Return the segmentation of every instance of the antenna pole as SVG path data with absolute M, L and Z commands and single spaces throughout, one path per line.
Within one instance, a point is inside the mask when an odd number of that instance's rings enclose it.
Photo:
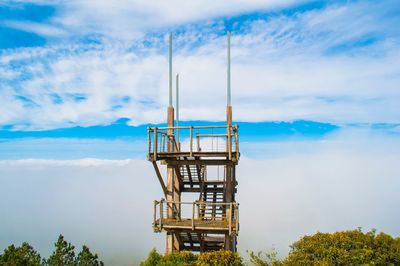
M 226 114 L 227 128 L 229 132 L 228 135 L 230 134 L 230 130 L 232 123 L 232 115 L 231 96 L 231 72 L 230 43 L 230 37 L 231 35 L 229 31 L 227 34 L 227 101 Z M 229 138 L 228 140 L 228 144 L 230 142 Z
M 230 36 L 231 36 L 230 32 L 228 32 L 227 37 L 227 58 L 228 62 L 227 63 L 227 106 L 231 106 L 231 63 L 230 46 Z
M 176 137 L 178 144 L 179 142 L 179 110 L 179 72 L 176 76 L 176 126 L 177 128 L 176 133 Z
M 170 33 L 169 38 L 169 106 L 173 107 L 172 98 L 172 33 Z

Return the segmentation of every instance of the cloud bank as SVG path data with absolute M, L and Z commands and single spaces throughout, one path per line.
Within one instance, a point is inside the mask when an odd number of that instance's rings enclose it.
M 273 143 L 261 143 L 257 146 L 264 151 L 264 155 L 256 157 L 242 157 L 238 169 L 238 201 L 240 205 L 240 221 L 239 250 L 244 256 L 247 250 L 270 250 L 273 246 L 284 257 L 290 244 L 305 234 L 311 234 L 317 231 L 331 231 L 351 229 L 362 227 L 365 231 L 373 228 L 397 236 L 400 229 L 400 217 L 397 210 L 400 203 L 398 189 L 400 185 L 398 164 L 399 152 L 399 143 L 397 139 L 356 135 L 352 133 L 325 140 L 289 144 L 279 152 Z M 109 265 L 130 265 L 143 259 L 153 246 L 162 251 L 164 247 L 164 234 L 153 234 L 151 226 L 153 200 L 161 198 L 162 192 L 149 161 L 135 159 L 117 160 L 84 159 L 80 160 L 32 160 L 0 160 L 0 206 L 3 215 L 0 231 L 0 250 L 12 243 L 29 242 L 44 255 L 48 255 L 58 234 L 63 233 L 67 239 L 79 246 L 86 243 Z

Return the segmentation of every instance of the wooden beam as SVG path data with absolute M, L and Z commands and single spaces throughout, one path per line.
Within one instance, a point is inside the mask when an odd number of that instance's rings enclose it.
M 181 238 L 181 237 L 178 232 L 175 232 L 174 234 L 179 243 L 180 248 L 179 251 L 184 245 L 184 244 Z
M 177 175 L 180 187 L 181 188 L 183 188 L 183 178 L 180 171 L 180 167 L 176 165 L 174 167 L 176 175 Z
M 201 175 L 201 169 L 199 164 L 196 164 L 196 168 L 199 181 L 199 182 L 203 182 L 203 177 Z
M 189 238 L 191 248 L 193 248 L 194 244 L 193 246 L 193 240 L 191 236 L 191 233 L 187 232 L 188 240 Z
M 204 242 L 200 233 L 197 233 L 198 238 L 200 243 L 200 252 L 204 252 Z
M 169 165 L 180 165 L 178 166 L 187 165 L 194 165 L 198 164 L 205 165 L 235 165 L 236 163 L 232 161 L 229 161 L 225 159 L 209 159 L 189 160 L 181 160 L 174 158 L 167 158 L 166 161 Z
M 165 197 L 167 197 L 167 189 L 164 182 L 161 174 L 158 167 L 157 163 L 154 160 L 152 163 L 156 172 L 156 174 L 162 187 Z
M 186 165 L 186 167 L 190 183 L 190 186 L 193 187 L 193 181 L 191 173 L 191 169 L 190 169 L 189 165 Z

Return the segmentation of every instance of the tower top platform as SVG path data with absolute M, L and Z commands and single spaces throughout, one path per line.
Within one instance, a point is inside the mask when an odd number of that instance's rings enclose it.
M 148 161 L 166 161 L 170 164 L 186 162 L 184 164 L 196 164 L 196 161 L 202 160 L 202 164 L 218 165 L 237 164 L 240 156 L 239 147 L 239 140 L 238 125 L 234 125 L 214 126 L 188 126 L 166 127 L 154 127 L 148 128 Z

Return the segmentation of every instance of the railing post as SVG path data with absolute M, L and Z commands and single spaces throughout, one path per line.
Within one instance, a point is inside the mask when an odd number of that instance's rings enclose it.
M 235 135 L 235 142 L 236 148 L 235 146 L 236 158 L 238 161 L 239 157 L 239 146 L 238 131 L 236 126 Z
M 197 147 L 197 152 L 200 152 L 200 137 L 198 133 L 196 133 L 196 137 Z
M 190 126 L 190 157 L 192 157 L 193 151 L 193 126 Z
M 195 228 L 194 222 L 195 214 L 195 204 L 197 203 L 193 202 L 192 211 L 192 230 L 196 229 Z
M 235 205 L 236 207 L 235 206 L 236 217 L 235 215 L 236 221 L 235 221 L 236 223 L 235 225 L 236 229 L 236 235 L 238 235 L 239 227 L 239 208 L 237 202 Z
M 157 202 L 158 201 L 154 200 L 154 224 L 153 222 L 154 226 L 155 228 L 156 226 L 156 218 L 157 206 Z
M 161 135 L 162 139 L 161 143 L 161 147 L 160 151 L 163 152 L 165 152 L 165 136 L 163 135 Z
M 157 156 L 158 142 L 158 137 L 157 128 L 154 128 L 154 152 L 153 150 L 154 155 L 153 153 L 154 160 L 157 160 Z
M 231 125 L 229 125 L 227 126 L 228 140 L 227 146 L 228 150 L 228 155 L 230 161 L 232 158 L 232 145 L 231 130 Z
M 229 221 L 228 219 L 229 223 L 229 235 L 231 235 L 232 231 L 232 209 L 233 205 L 234 204 L 230 203 L 230 210 L 228 214 L 229 214 Z
M 151 150 L 151 128 L 148 127 L 147 130 L 148 128 L 148 159 L 150 158 Z
M 160 230 L 162 229 L 163 215 L 163 200 L 161 200 L 160 203 Z

